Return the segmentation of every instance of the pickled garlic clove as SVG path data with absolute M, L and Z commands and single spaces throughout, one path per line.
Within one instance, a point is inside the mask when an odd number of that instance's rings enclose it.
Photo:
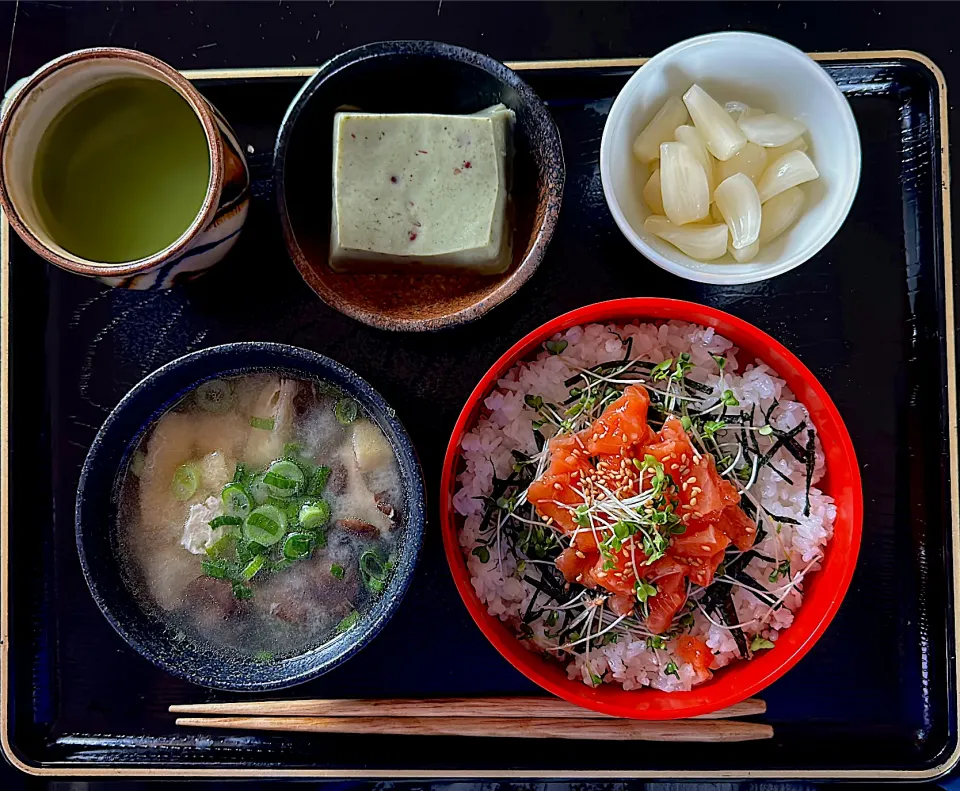
M 764 149 L 770 162 L 774 161 L 784 154 L 796 150 L 804 152 L 808 152 L 808 145 L 805 138 L 802 136 L 782 146 Z
M 771 163 L 760 178 L 757 187 L 762 204 L 782 192 L 798 185 L 818 178 L 819 174 L 813 163 L 807 155 L 799 150 L 795 150 L 787 153 Z
M 709 213 L 710 193 L 706 173 L 687 145 L 677 142 L 665 142 L 660 145 L 660 173 L 661 195 L 664 212 L 672 223 L 679 225 L 700 220 Z
M 762 205 L 762 218 L 759 237 L 759 243 L 765 245 L 777 238 L 799 218 L 805 202 L 805 193 L 800 187 L 792 187 L 778 194 Z
M 664 214 L 663 204 L 661 194 L 660 169 L 655 170 L 647 181 L 643 189 L 642 194 L 643 199 L 648 209 L 654 214 Z
M 719 160 L 726 161 L 739 151 L 747 142 L 745 136 L 731 116 L 708 94 L 695 83 L 683 96 L 683 101 L 697 129 L 704 138 L 707 149 Z
M 749 142 L 765 147 L 778 147 L 790 143 L 803 135 L 807 128 L 803 124 L 795 120 L 786 118 L 774 113 L 754 116 L 744 116 L 739 119 L 738 125 Z
M 760 242 L 756 241 L 746 247 L 739 249 L 733 247 L 732 242 L 728 247 L 728 251 L 738 263 L 747 263 L 754 259 L 759 252 L 760 248 Z
M 726 251 L 729 232 L 726 225 L 688 225 L 680 227 L 671 223 L 667 217 L 650 215 L 644 223 L 645 230 L 670 243 L 692 258 L 702 261 L 707 261 L 722 257 Z
M 714 159 L 707 149 L 703 137 L 694 126 L 684 125 L 675 128 L 675 140 L 687 145 L 703 168 L 707 177 L 709 194 L 712 197 L 716 183 L 714 175 Z
M 715 170 L 715 177 L 718 183 L 737 173 L 745 173 L 755 184 L 766 168 L 769 158 L 768 150 L 752 142 L 749 142 L 735 155 L 725 162 L 717 162 Z
M 751 112 L 751 108 L 745 103 L 737 101 L 729 101 L 724 106 L 724 110 L 732 117 L 734 121 L 737 121 L 747 113 Z
M 633 143 L 633 154 L 640 161 L 645 163 L 658 158 L 661 143 L 672 140 L 676 127 L 686 123 L 689 117 L 686 108 L 681 100 L 674 96 L 668 99 L 653 118 L 635 139 Z
M 732 246 L 737 249 L 744 249 L 758 240 L 761 224 L 761 203 L 757 189 L 749 177 L 742 173 L 737 173 L 723 181 L 715 191 L 716 204 L 730 230 Z

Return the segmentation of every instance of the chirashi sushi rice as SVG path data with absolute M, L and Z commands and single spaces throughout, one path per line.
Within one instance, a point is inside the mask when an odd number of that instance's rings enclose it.
M 576 326 L 554 336 L 535 357 L 512 368 L 483 402 L 483 414 L 461 443 L 463 463 L 453 503 L 462 520 L 459 538 L 476 593 L 492 615 L 512 625 L 529 649 L 548 653 L 565 664 L 568 675 L 592 686 L 613 682 L 629 689 L 688 690 L 728 664 L 773 649 L 801 605 L 804 579 L 820 567 L 837 516 L 834 501 L 815 486 L 824 473 L 824 457 L 809 414 L 776 372 L 758 361 L 742 359 L 733 344 L 710 328 L 679 322 Z

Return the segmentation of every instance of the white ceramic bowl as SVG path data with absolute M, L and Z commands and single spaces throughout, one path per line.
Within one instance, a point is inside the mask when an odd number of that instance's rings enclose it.
M 660 267 L 689 280 L 718 284 L 742 284 L 767 279 L 793 269 L 808 260 L 829 242 L 846 218 L 855 196 L 860 177 L 861 155 L 858 131 L 849 104 L 829 75 L 803 52 L 775 38 L 744 32 L 723 32 L 691 38 L 668 48 L 649 60 L 631 77 L 614 102 L 602 133 L 600 169 L 605 199 L 618 226 L 634 247 Z M 804 211 L 795 225 L 767 246 L 749 263 L 737 264 L 729 254 L 715 262 L 698 262 L 643 229 L 643 221 L 650 213 L 640 196 L 648 170 L 632 156 L 632 142 L 670 95 L 680 97 L 695 82 L 721 103 L 737 100 L 758 108 L 802 121 L 807 127 L 808 152 L 821 177 L 802 186 L 808 198 Z

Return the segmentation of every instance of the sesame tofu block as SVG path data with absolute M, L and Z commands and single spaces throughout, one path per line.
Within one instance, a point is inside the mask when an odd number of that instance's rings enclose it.
M 499 104 L 473 115 L 336 113 L 334 124 L 334 174 L 330 266 L 336 272 L 355 272 L 419 270 L 497 274 L 508 269 L 511 259 L 511 231 L 508 217 L 510 161 L 514 112 Z

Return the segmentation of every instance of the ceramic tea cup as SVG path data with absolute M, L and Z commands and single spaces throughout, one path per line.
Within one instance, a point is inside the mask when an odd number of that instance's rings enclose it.
M 171 67 L 148 54 L 119 48 L 95 48 L 70 53 L 41 67 L 7 100 L 0 122 L 0 205 L 10 224 L 36 254 L 66 271 L 97 278 L 108 285 L 131 289 L 162 289 L 195 277 L 222 259 L 233 245 L 246 219 L 249 205 L 249 173 L 241 147 L 226 121 L 189 81 Z

